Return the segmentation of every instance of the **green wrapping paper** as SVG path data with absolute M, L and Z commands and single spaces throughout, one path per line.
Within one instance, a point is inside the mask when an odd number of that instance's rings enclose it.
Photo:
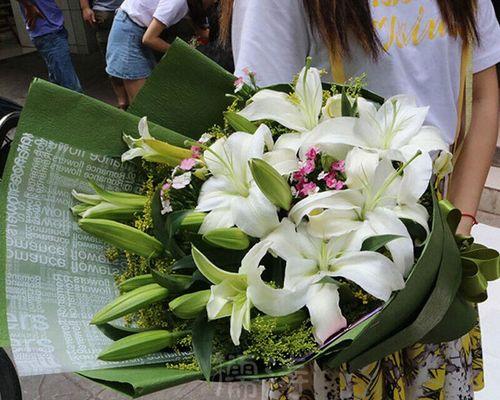
M 146 115 L 151 121 L 174 130 L 192 138 L 198 139 L 201 132 L 212 126 L 223 122 L 223 112 L 232 103 L 233 99 L 225 95 L 233 93 L 235 77 L 211 60 L 191 48 L 184 42 L 180 40 L 176 40 L 166 55 L 153 72 L 131 106 L 128 111 L 136 115 L 142 116 Z
M 180 370 L 170 369 L 161 364 L 159 365 L 151 365 L 138 368 L 136 367 L 115 368 L 81 372 L 78 374 L 126 395 L 135 398 L 164 389 L 166 387 L 176 386 L 196 380 L 202 379 L 202 374 L 197 372 L 188 372 Z
M 39 137 L 69 144 L 78 148 L 118 157 L 125 149 L 121 133 L 137 136 L 137 124 L 141 116 L 148 116 L 151 134 L 155 137 L 183 147 L 187 138 L 196 138 L 213 124 L 221 122 L 223 113 L 232 100 L 225 95 L 232 92 L 234 77 L 181 41 L 176 41 L 156 69 L 127 113 L 98 101 L 39 80 L 34 80 L 17 132 L 30 132 Z M 357 368 L 420 340 L 434 341 L 455 339 L 468 331 L 477 318 L 474 307 L 458 293 L 462 275 L 459 254 L 447 218 L 450 210 L 439 208 L 435 199 L 432 232 L 404 290 L 396 294 L 380 313 L 363 322 L 317 354 L 327 366 L 334 367 L 349 361 L 352 368 Z M 81 375 L 128 395 L 136 397 L 201 378 L 201 372 L 172 369 L 160 364 L 111 368 L 80 372 Z M 6 322 L 5 282 L 5 236 L 6 194 L 18 139 L 13 144 L 0 192 L 0 228 L 2 243 L 0 252 L 0 345 L 6 345 L 9 341 Z M 237 379 L 252 379 L 285 374 L 304 365 L 300 363 L 283 371 L 256 371 L 253 376 L 242 376 Z M 492 269 L 498 268 L 498 259 L 490 260 L 495 255 L 487 253 L 489 269 L 478 267 L 478 271 L 492 278 Z M 243 360 L 234 360 L 223 365 L 213 367 L 214 372 L 239 364 Z

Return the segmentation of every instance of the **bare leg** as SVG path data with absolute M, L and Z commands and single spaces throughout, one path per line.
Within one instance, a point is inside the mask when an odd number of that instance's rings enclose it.
M 128 97 L 128 103 L 131 104 L 137 94 L 143 86 L 146 80 L 146 78 L 142 78 L 144 79 L 130 80 L 123 80 L 124 86 L 125 89 Z
M 124 85 L 124 81 L 120 78 L 112 77 L 110 75 L 110 79 L 112 87 L 117 99 L 118 107 L 122 109 L 126 109 L 129 104 L 129 102 L 127 92 Z

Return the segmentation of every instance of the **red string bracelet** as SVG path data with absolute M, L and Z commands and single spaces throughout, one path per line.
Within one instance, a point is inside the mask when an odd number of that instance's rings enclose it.
M 478 222 L 475 216 L 471 214 L 466 213 L 462 213 L 462 217 L 467 217 L 472 219 L 473 223 L 473 225 L 477 225 L 478 223 Z

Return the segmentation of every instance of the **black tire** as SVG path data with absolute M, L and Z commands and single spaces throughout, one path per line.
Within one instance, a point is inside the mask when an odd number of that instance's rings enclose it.
M 20 112 L 15 111 L 8 114 L 0 118 L 0 180 L 2 176 L 5 166 L 10 148 L 13 137 L 12 132 L 16 127 L 19 120 Z
M 6 352 L 0 347 L 0 400 L 22 400 L 22 394 L 18 376 L 16 372 L 15 368 Z

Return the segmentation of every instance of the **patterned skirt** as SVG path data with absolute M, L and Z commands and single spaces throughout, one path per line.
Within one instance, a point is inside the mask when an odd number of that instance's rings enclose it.
M 313 376 L 306 370 L 297 372 L 292 375 L 263 382 L 263 400 L 270 400 L 405 400 L 473 400 L 474 392 L 484 388 L 483 367 L 480 330 L 479 325 L 461 339 L 450 342 L 438 344 L 416 344 L 369 365 L 358 371 L 349 372 L 345 366 L 338 369 L 322 371 L 314 365 L 314 395 L 308 377 Z

